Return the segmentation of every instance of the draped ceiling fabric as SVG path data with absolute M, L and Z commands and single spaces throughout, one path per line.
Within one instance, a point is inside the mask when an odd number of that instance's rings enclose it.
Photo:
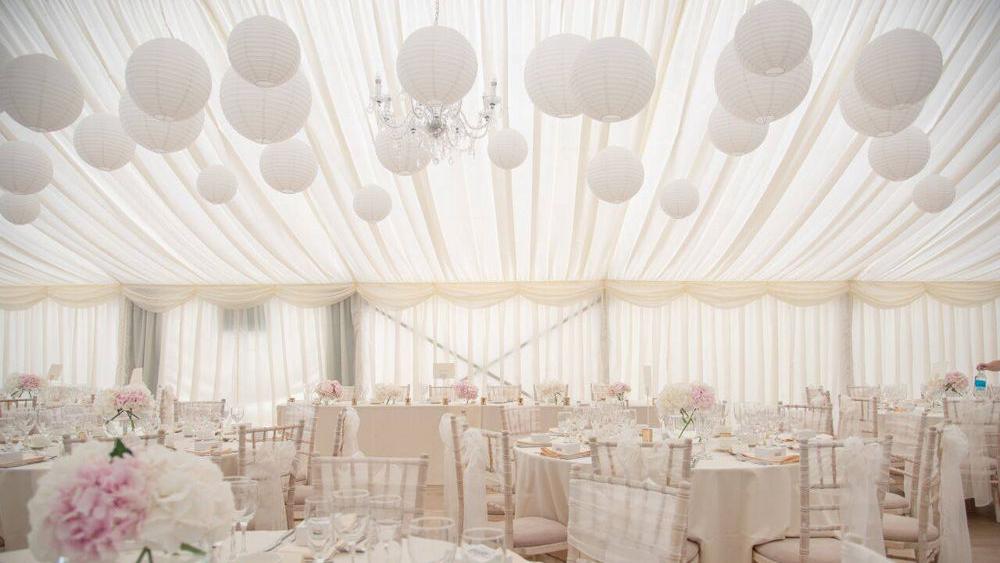
M 381 73 L 399 101 L 394 59 L 405 36 L 432 21 L 433 2 L 274 0 L 129 1 L 9 0 L 0 3 L 0 45 L 12 54 L 47 53 L 67 62 L 81 80 L 86 96 L 85 114 L 117 110 L 127 58 L 141 42 L 172 35 L 189 43 L 207 59 L 214 85 L 202 134 L 190 149 L 162 157 L 139 147 L 132 164 L 108 174 L 81 163 L 72 145 L 73 127 L 51 134 L 34 133 L 0 114 L 0 136 L 38 144 L 55 162 L 54 182 L 42 192 L 43 213 L 31 226 L 17 227 L 0 220 L 0 285 L 146 284 L 279 286 L 316 283 L 625 280 L 729 280 L 1000 281 L 1000 147 L 1000 94 L 999 3 L 989 0 L 800 2 L 815 22 L 811 53 L 815 70 L 809 94 L 797 110 L 774 125 L 761 148 L 741 158 L 726 157 L 711 146 L 705 130 L 714 103 L 713 66 L 751 1 L 672 2 L 625 0 L 442 2 L 441 23 L 460 30 L 476 48 L 481 70 L 464 107 L 474 113 L 487 81 L 496 76 L 505 105 L 500 121 L 524 133 L 531 149 L 526 163 L 511 173 L 491 168 L 483 140 L 475 157 L 462 155 L 411 177 L 395 177 L 378 164 L 372 143 L 373 123 L 365 110 L 371 82 Z M 266 187 L 257 168 L 261 147 L 239 136 L 221 115 L 218 84 L 227 68 L 226 37 L 237 21 L 262 12 L 284 19 L 297 33 L 314 99 L 309 121 L 298 137 L 312 146 L 321 166 L 318 180 L 302 195 L 285 195 Z M 924 172 L 907 182 L 887 182 L 873 173 L 867 161 L 867 139 L 846 126 L 836 100 L 862 47 L 874 37 L 899 26 L 929 33 L 942 48 L 945 71 L 915 124 L 929 134 L 933 152 Z M 643 44 L 654 60 L 658 80 L 648 107 L 628 122 L 608 125 L 583 118 L 560 120 L 535 112 L 523 88 L 523 64 L 532 47 L 547 36 L 566 31 L 595 38 L 619 34 Z M 606 145 L 623 145 L 640 153 L 646 171 L 643 189 L 628 203 L 615 206 L 595 200 L 585 184 L 586 165 L 591 156 Z M 940 173 L 957 181 L 957 201 L 939 215 L 924 214 L 910 203 L 911 188 L 921 176 Z M 669 221 L 656 204 L 657 189 L 676 177 L 694 180 L 702 201 L 693 217 Z M 197 171 L 220 162 L 239 177 L 239 193 L 232 203 L 214 207 L 196 195 Z M 368 182 L 384 186 L 393 198 L 392 214 L 376 226 L 362 222 L 351 210 L 352 193 Z M 171 308 L 188 301 L 175 299 L 156 308 Z

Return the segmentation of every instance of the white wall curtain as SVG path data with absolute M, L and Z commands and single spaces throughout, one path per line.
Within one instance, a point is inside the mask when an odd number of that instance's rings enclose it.
M 425 386 L 433 383 L 433 363 L 455 363 L 457 378 L 471 377 L 476 386 L 496 385 L 500 379 L 522 386 L 522 390 L 530 394 L 534 384 L 541 380 L 554 379 L 569 383 L 571 396 L 582 397 L 587 386 L 601 377 L 601 312 L 600 299 L 591 298 L 560 306 L 540 305 L 522 297 L 515 297 L 490 306 L 475 308 L 462 307 L 440 297 L 434 297 L 415 306 L 402 309 L 381 308 L 362 300 L 358 302 L 358 371 L 367 390 L 377 383 L 409 384 L 414 401 L 425 397 Z
M 60 384 L 96 388 L 109 387 L 115 384 L 120 328 L 120 301 L 114 300 L 90 306 L 71 307 L 46 299 L 26 308 L 17 310 L 0 310 L 0 365 L 3 377 L 14 372 L 29 372 L 45 375 L 52 363 L 64 364 Z
M 257 306 L 241 309 L 226 309 L 202 300 L 191 301 L 164 314 L 160 374 L 160 384 L 174 386 L 181 400 L 217 400 L 222 398 L 246 408 L 246 420 L 261 424 L 273 423 L 274 406 L 292 396 L 303 397 L 327 372 L 330 307 L 303 308 L 273 299 Z
M 845 365 L 843 351 L 843 324 L 846 318 L 846 297 L 811 306 L 794 306 L 768 295 L 743 305 L 725 308 L 705 303 L 685 295 L 658 307 L 643 307 L 614 298 L 609 301 L 610 381 L 623 380 L 633 387 L 633 399 L 646 400 L 643 366 L 650 366 L 652 394 L 668 383 L 683 381 L 702 381 L 714 386 L 720 397 L 730 401 L 772 401 L 802 402 L 806 385 L 820 385 L 838 390 Z
M 853 307 L 853 336 L 854 378 L 859 384 L 874 385 L 907 385 L 911 395 L 919 395 L 923 384 L 932 374 L 949 370 L 957 370 L 967 374 L 973 374 L 977 363 L 1000 358 L 1000 299 L 977 305 L 959 306 L 944 303 L 927 294 L 911 303 L 897 308 L 883 309 L 856 301 Z

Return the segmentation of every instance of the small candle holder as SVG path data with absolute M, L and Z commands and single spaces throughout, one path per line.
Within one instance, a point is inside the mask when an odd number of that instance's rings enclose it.
M 480 404 L 482 405 L 486 405 L 487 401 L 486 397 L 481 397 L 480 400 Z
M 519 396 L 517 400 L 517 404 L 520 406 L 523 406 L 524 404 L 524 398 L 520 396 Z
M 411 399 L 408 395 L 407 397 L 405 397 L 404 403 L 406 406 L 410 406 L 411 404 Z
M 442 397 L 442 405 L 446 405 L 445 406 L 449 404 L 449 399 L 447 396 L 443 396 L 445 397 Z
M 352 398 L 351 402 L 352 406 L 357 406 L 357 397 L 352 397 Z
M 570 406 L 570 398 L 567 396 L 563 398 L 563 405 L 566 406 Z

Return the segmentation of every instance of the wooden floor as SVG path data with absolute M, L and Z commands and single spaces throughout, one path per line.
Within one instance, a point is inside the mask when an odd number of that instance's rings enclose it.
M 1000 563 L 1000 524 L 995 521 L 993 507 L 981 507 L 972 512 L 971 507 L 968 516 L 974 563 Z M 425 504 L 430 512 L 444 512 L 443 495 L 440 486 L 429 486 L 425 498 Z M 551 562 L 561 562 L 565 560 L 565 553 L 559 553 L 554 556 L 547 555 L 528 558 L 534 561 Z

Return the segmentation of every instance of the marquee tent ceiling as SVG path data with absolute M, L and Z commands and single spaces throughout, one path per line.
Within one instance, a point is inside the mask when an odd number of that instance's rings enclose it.
M 163 156 L 138 148 L 132 164 L 110 174 L 87 166 L 75 155 L 71 127 L 49 135 L 32 132 L 0 115 L 0 135 L 41 145 L 55 162 L 55 181 L 42 192 L 43 214 L 29 227 L 0 222 L 0 284 L 157 283 L 307 283 L 357 281 L 469 281 L 615 279 L 682 280 L 1000 280 L 1000 46 L 1000 3 L 990 0 L 928 1 L 804 1 L 803 6 L 812 17 L 814 74 L 808 97 L 792 115 L 772 125 L 766 143 L 747 157 L 726 157 L 710 144 L 705 128 L 715 103 L 713 67 L 750 1 L 445 1 L 440 23 L 459 29 L 475 46 L 481 61 L 477 83 L 466 99 L 466 111 L 475 111 L 488 78 L 496 76 L 508 110 L 500 119 L 529 139 L 529 160 L 510 174 L 491 167 L 482 141 L 475 157 L 464 155 L 409 178 L 393 176 L 378 164 L 372 142 L 374 123 L 365 110 L 370 84 L 378 72 L 399 92 L 393 61 L 405 36 L 432 21 L 431 1 L 207 0 L 163 1 L 6 0 L 0 4 L 0 42 L 13 56 L 42 51 L 67 62 L 80 78 L 86 93 L 84 116 L 96 111 L 117 112 L 126 61 L 134 47 L 152 38 L 173 35 L 191 44 L 207 59 L 214 83 L 203 132 L 190 150 Z M 217 87 L 228 65 L 225 48 L 228 31 L 243 18 L 263 12 L 285 20 L 298 34 L 313 95 L 311 115 L 299 138 L 314 146 L 321 173 L 308 192 L 296 195 L 281 194 L 264 185 L 257 165 L 261 147 L 236 134 L 221 113 Z M 867 139 L 848 128 L 837 106 L 838 93 L 864 44 L 897 26 L 924 30 L 941 45 L 945 71 L 915 124 L 929 133 L 933 152 L 924 172 L 907 182 L 891 183 L 873 174 L 867 159 Z M 609 125 L 582 118 L 559 120 L 535 111 L 523 87 L 523 64 L 532 47 L 546 37 L 564 31 L 596 38 L 619 34 L 643 44 L 657 65 L 657 84 L 648 108 L 628 122 Z M 621 144 L 640 153 L 647 173 L 642 190 L 630 202 L 616 206 L 598 201 L 585 186 L 586 163 L 599 147 Z M 909 202 L 912 185 L 931 172 L 957 180 L 957 201 L 938 215 L 925 214 Z M 240 177 L 239 195 L 228 205 L 214 206 L 198 197 L 194 182 L 200 168 L 222 162 Z M 702 198 L 697 213 L 683 220 L 669 220 L 656 203 L 656 189 L 674 178 L 694 179 Z M 352 192 L 374 182 L 392 193 L 393 213 L 375 226 L 363 222 L 351 211 Z

